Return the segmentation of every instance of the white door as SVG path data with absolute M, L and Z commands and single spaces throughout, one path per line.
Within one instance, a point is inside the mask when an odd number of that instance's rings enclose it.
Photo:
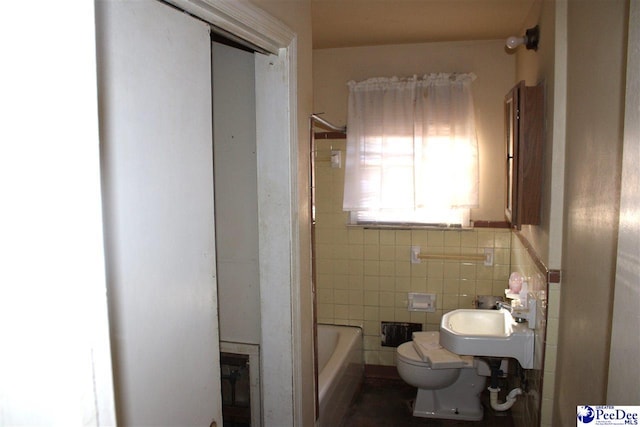
M 152 0 L 120 1 L 103 0 L 96 3 L 98 50 L 99 91 L 108 294 L 113 355 L 117 418 L 120 425 L 209 426 L 213 420 L 222 425 L 215 260 L 210 40 L 208 25 L 162 3 Z

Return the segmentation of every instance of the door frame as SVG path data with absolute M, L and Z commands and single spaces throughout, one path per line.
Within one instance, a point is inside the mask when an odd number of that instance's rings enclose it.
M 299 252 L 300 244 L 298 211 L 297 182 L 298 165 L 297 158 L 297 39 L 295 33 L 275 18 L 250 3 L 219 0 L 164 0 L 168 3 L 272 55 L 256 55 L 256 122 L 259 242 L 259 262 L 261 333 L 260 349 L 262 390 L 268 391 L 261 394 L 263 421 L 264 426 L 302 425 L 302 356 L 301 339 L 303 332 L 300 308 L 300 265 Z

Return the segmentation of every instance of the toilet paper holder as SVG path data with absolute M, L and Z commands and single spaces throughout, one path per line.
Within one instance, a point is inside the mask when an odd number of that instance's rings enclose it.
M 408 311 L 414 311 L 435 312 L 436 308 L 436 294 L 421 293 L 417 293 L 410 292 L 408 295 Z

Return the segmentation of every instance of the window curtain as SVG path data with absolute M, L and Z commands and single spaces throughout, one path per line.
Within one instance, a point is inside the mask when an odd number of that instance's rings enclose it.
M 393 212 L 412 211 L 419 217 L 419 211 L 448 210 L 452 208 L 469 208 L 478 206 L 478 154 L 471 84 L 476 76 L 472 74 L 448 74 L 441 73 L 403 79 L 397 78 L 374 78 L 359 82 L 349 81 L 348 129 L 345 165 L 345 188 L 343 206 L 344 210 L 359 212 L 376 212 L 384 217 L 386 212 L 393 218 Z

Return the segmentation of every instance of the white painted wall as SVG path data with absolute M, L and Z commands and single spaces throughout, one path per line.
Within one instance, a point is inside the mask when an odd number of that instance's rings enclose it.
M 218 292 L 220 304 L 220 340 L 225 341 L 255 344 L 260 343 L 260 297 L 258 255 L 257 170 L 256 150 L 255 97 L 255 77 L 254 54 L 218 43 L 212 43 L 213 98 L 214 128 L 214 163 L 216 218 L 216 234 L 218 281 Z
M 554 412 L 553 425 L 572 425 L 575 421 L 575 407 L 586 402 L 605 403 L 607 398 L 611 329 L 618 235 L 621 172 L 623 155 L 623 138 L 627 29 L 628 21 L 627 9 L 629 2 L 624 0 L 612 0 L 605 2 L 567 2 L 567 80 L 566 141 L 561 301 L 559 316 Z M 594 32 L 595 27 L 608 29 Z M 627 364 L 636 362 L 627 358 Z M 619 369 L 627 369 L 624 363 Z
M 94 3 L 80 0 L 57 3 L 36 0 L 28 2 L 6 2 L 0 15 L 0 35 L 3 65 L 0 71 L 0 282 L 0 426 L 29 426 L 115 425 L 115 418 L 108 330 L 100 191 L 99 144 L 96 84 Z
M 640 299 L 640 171 L 638 167 L 640 162 L 640 5 L 637 1 L 630 1 L 626 85 L 625 118 L 619 232 L 612 329 L 607 395 L 607 405 L 634 405 L 640 403 L 640 364 L 634 362 L 640 351 L 640 312 L 636 304 Z
M 504 40 L 447 42 L 326 49 L 313 50 L 313 66 L 314 112 L 325 113 L 323 117 L 337 125 L 346 124 L 348 90 L 346 85 L 349 80 L 359 81 L 371 77 L 380 77 L 421 75 L 432 72 L 473 72 L 477 77 L 472 86 L 474 100 L 479 149 L 480 207 L 471 211 L 471 218 L 475 220 L 504 221 L 504 201 L 505 175 L 503 162 L 504 152 L 504 96 L 514 84 L 515 72 L 515 56 L 505 53 Z

